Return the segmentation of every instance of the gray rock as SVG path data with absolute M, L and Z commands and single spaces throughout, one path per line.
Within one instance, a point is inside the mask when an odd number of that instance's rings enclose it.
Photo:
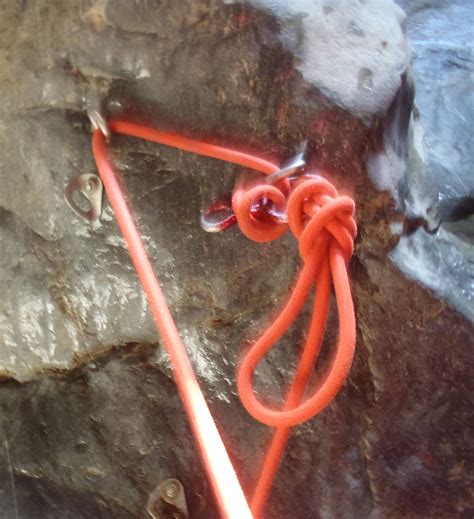
M 37 42 L 38 22 L 32 5 L 9 4 L 4 23 L 18 23 L 17 47 L 21 52 L 11 54 L 3 83 L 17 70 L 23 88 L 3 102 L 3 132 L 0 206 L 10 214 L 5 235 L 21 232 L 26 238 L 16 247 L 2 275 L 4 292 L 20 281 L 13 269 L 20 256 L 39 264 L 20 278 L 23 288 L 0 304 L 6 347 L 0 355 L 0 372 L 24 382 L 43 369 L 63 369 L 77 365 L 90 355 L 133 340 L 156 344 L 158 339 L 120 237 L 107 208 L 101 222 L 92 229 L 73 215 L 63 200 L 63 189 L 69 178 L 81 172 L 95 172 L 85 120 L 79 111 L 105 93 L 109 112 L 137 116 L 137 110 L 147 110 L 152 119 L 185 120 L 189 132 L 210 133 L 220 124 L 223 141 L 234 135 L 249 134 L 245 140 L 285 153 L 284 147 L 307 137 L 307 126 L 337 101 L 357 116 L 374 117 L 383 112 L 401 84 L 400 76 L 407 64 L 407 48 L 400 29 L 401 11 L 389 1 L 381 18 L 381 2 L 369 2 L 358 10 L 341 1 L 326 9 L 324 5 L 294 4 L 295 12 L 277 12 L 283 22 L 296 18 L 306 20 L 301 28 L 304 46 L 292 48 L 285 62 L 272 19 L 246 7 L 191 4 L 185 15 L 181 7 L 143 2 L 131 14 L 129 1 L 93 4 L 66 10 L 61 2 L 48 2 L 48 10 L 41 15 L 42 31 Z M 224 183 L 219 194 L 230 192 L 234 168 L 200 158 L 195 174 L 195 158 L 146 144 L 117 139 L 124 153 L 123 168 L 128 177 L 147 244 L 164 281 L 172 306 L 186 298 L 182 287 L 202 285 L 209 268 L 204 258 L 223 257 L 235 238 L 214 239 L 204 236 L 198 226 L 198 212 L 217 193 L 215 184 Z M 267 297 L 275 301 L 288 284 L 277 273 L 288 271 L 294 259 L 275 254 L 276 284 Z M 371 92 L 356 93 L 359 71 L 371 60 L 378 69 Z M 183 242 L 187 242 L 193 268 L 189 275 L 174 281 Z M 235 271 L 245 270 L 251 259 L 244 254 L 232 260 Z M 329 63 L 344 68 L 346 81 L 330 84 L 337 75 Z M 320 96 L 308 71 L 314 69 L 322 82 L 316 86 L 329 97 Z M 228 284 L 219 280 L 220 298 L 224 306 Z M 361 41 L 351 28 L 355 23 L 368 33 Z M 341 35 L 338 45 L 331 44 L 330 30 Z M 228 79 L 228 63 L 240 63 Z M 308 82 L 302 81 L 292 66 L 293 61 Z M 211 280 L 205 300 L 214 298 Z M 31 255 L 32 243 L 40 244 L 34 259 Z M 175 220 L 176 208 L 180 208 L 181 220 Z M 38 281 L 38 270 L 48 274 Z M 185 39 L 175 37 L 187 30 Z M 209 61 L 209 48 L 216 55 Z M 139 172 L 152 170 L 152 177 Z M 181 184 L 178 198 L 174 190 Z
M 403 28 L 405 14 L 397 5 L 389 1 L 367 0 L 363 2 L 354 2 L 350 0 L 299 0 L 288 2 L 284 0 L 248 0 L 252 4 L 262 7 L 278 16 L 281 29 L 280 37 L 283 44 L 298 59 L 297 68 L 308 82 L 314 85 L 331 100 L 370 123 L 372 116 L 386 112 L 401 86 L 401 76 L 406 71 L 408 50 Z
M 410 152 L 413 142 L 408 133 L 413 95 L 401 11 L 390 1 L 343 2 L 226 4 L 215 1 L 94 1 L 65 3 L 60 0 L 5 2 L 0 23 L 0 148 L 0 238 L 2 245 L 0 280 L 0 371 L 5 379 L 0 385 L 0 518 L 144 518 L 148 494 L 166 477 L 182 479 L 194 518 L 216 518 L 215 509 L 170 372 L 110 208 L 106 205 L 101 221 L 91 226 L 73 216 L 62 197 L 65 184 L 74 174 L 95 172 L 85 108 L 102 104 L 104 111 L 239 147 L 265 150 L 265 156 L 285 158 L 306 138 L 311 166 L 323 168 L 342 189 L 350 190 L 358 203 L 359 236 L 351 269 L 358 321 L 358 349 L 351 375 L 337 399 L 320 416 L 295 429 L 268 506 L 268 517 L 469 517 L 473 514 L 470 440 L 473 436 L 470 397 L 472 393 L 472 326 L 432 293 L 400 273 L 388 256 L 410 222 L 387 194 L 376 191 L 364 168 L 367 157 L 383 150 L 400 169 L 396 182 L 389 167 L 379 187 L 394 188 L 396 200 L 406 210 L 415 178 L 424 179 L 405 162 L 424 164 L 424 158 Z M 241 349 L 285 298 L 298 264 L 296 242 L 289 236 L 265 246 L 247 241 L 236 228 L 218 236 L 201 232 L 198 213 L 215 197 L 230 193 L 239 168 L 132 139 L 115 137 L 111 146 L 114 162 L 120 171 L 146 244 L 211 407 L 246 492 L 252 492 L 270 431 L 249 417 L 238 401 L 234 372 Z M 259 368 L 257 388 L 278 406 L 305 332 L 306 312 Z M 337 336 L 337 321 L 332 315 L 319 374 L 327 363 L 328 349 Z
M 413 235 L 402 238 L 393 252 L 393 258 L 402 270 L 429 287 L 452 304 L 474 323 L 474 241 L 473 237 L 474 189 L 472 131 L 474 116 L 474 9 L 470 0 L 442 1 L 433 0 L 429 2 L 402 2 L 409 15 L 407 27 L 413 50 L 413 66 L 416 84 L 416 111 L 412 122 L 412 144 L 409 151 L 409 166 L 401 199 L 409 216 L 426 220 L 426 229 L 420 229 Z

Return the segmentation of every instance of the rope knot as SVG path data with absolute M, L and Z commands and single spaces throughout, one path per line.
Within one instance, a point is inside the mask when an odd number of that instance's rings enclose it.
M 354 215 L 355 205 L 352 199 L 344 195 L 340 195 L 332 184 L 323 178 L 307 178 L 300 182 L 289 197 L 287 210 L 289 225 L 293 233 L 299 241 L 300 254 L 305 262 L 310 256 L 314 256 L 315 248 L 323 246 L 325 242 L 331 246 L 338 246 L 341 250 L 345 261 L 348 262 L 353 253 L 354 241 L 357 231 Z
M 355 344 L 355 318 L 347 271 L 347 263 L 352 254 L 357 229 L 354 217 L 355 203 L 350 197 L 339 194 L 333 185 L 322 177 L 305 177 L 293 184 L 294 188 L 287 197 L 287 214 L 289 226 L 299 242 L 299 250 L 304 263 L 289 299 L 273 323 L 254 344 L 243 360 L 238 374 L 238 387 L 243 405 L 254 418 L 270 426 L 283 428 L 291 427 L 310 419 L 323 409 L 335 397 L 348 373 L 352 362 Z M 315 287 L 315 296 L 309 330 L 299 365 L 285 403 L 280 410 L 263 405 L 254 394 L 252 380 L 258 364 L 292 324 L 303 307 L 313 286 Z M 340 331 L 332 362 L 320 385 L 313 395 L 303 401 L 304 392 L 320 349 L 328 316 L 331 285 L 333 285 L 337 303 Z M 242 200 L 246 194 L 242 193 L 237 201 Z M 247 194 L 260 187 L 256 186 L 250 189 Z M 245 185 L 238 188 L 245 191 Z M 284 228 L 279 230 L 280 234 L 284 233 Z M 244 234 L 250 235 L 244 228 Z

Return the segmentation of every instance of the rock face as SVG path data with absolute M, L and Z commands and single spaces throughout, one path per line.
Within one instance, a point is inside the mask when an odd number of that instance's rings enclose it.
M 403 270 L 429 287 L 439 296 L 447 299 L 470 320 L 474 321 L 474 179 L 472 172 L 474 157 L 470 128 L 474 119 L 474 53 L 473 40 L 474 10 L 470 1 L 457 0 L 452 2 L 406 2 L 409 29 L 414 55 L 414 71 L 416 82 L 416 108 L 411 123 L 411 144 L 408 156 L 409 169 L 402 201 L 408 214 L 415 218 L 426 220 L 426 224 L 410 235 L 402 237 L 393 253 L 393 258 Z
M 285 158 L 306 138 L 311 166 L 323 168 L 342 189 L 353 192 L 358 205 L 359 238 L 351 269 L 358 321 L 358 350 L 351 376 L 336 400 L 320 416 L 295 430 L 268 507 L 268 517 L 471 517 L 474 509 L 468 490 L 473 478 L 471 465 L 472 325 L 446 303 L 402 274 L 388 257 L 393 253 L 400 266 L 414 264 L 400 259 L 400 244 L 433 225 L 428 215 L 441 213 L 431 194 L 448 184 L 433 165 L 443 162 L 439 156 L 425 160 L 416 145 L 420 129 L 437 134 L 429 108 L 430 96 L 420 84 L 421 127 L 410 123 L 413 95 L 403 11 L 389 0 L 268 2 L 237 4 L 210 0 L 178 2 L 104 0 L 80 2 L 8 0 L 3 7 L 0 36 L 0 149 L 0 239 L 2 244 L 0 322 L 0 464 L 0 518 L 144 518 L 147 497 L 159 481 L 174 476 L 184 482 L 193 518 L 217 516 L 157 334 L 109 206 L 93 227 L 74 217 L 61 195 L 68 180 L 79 173 L 94 172 L 86 108 L 101 105 L 104 111 L 239 147 L 265 150 L 268 157 Z M 265 246 L 249 242 L 235 229 L 217 236 L 201 232 L 198 214 L 214 197 L 229 193 L 239 168 L 135 140 L 114 136 L 112 148 L 148 248 L 186 344 L 245 489 L 251 494 L 269 431 L 252 420 L 241 407 L 235 389 L 235 368 L 240 349 L 286 294 L 299 261 L 291 236 Z M 278 403 L 281 381 L 288 378 L 304 332 L 304 318 L 259 368 L 259 387 Z M 415 28 L 444 12 L 440 2 L 414 12 Z M 413 192 L 430 199 L 421 215 L 412 208 Z M 456 298 L 459 291 L 450 285 L 450 292 L 439 292 L 468 314 Z M 428 191 L 424 180 L 427 167 L 440 184 Z M 415 58 L 415 74 L 422 82 L 426 63 Z M 467 161 L 467 144 L 450 168 Z M 471 243 L 455 234 L 465 245 L 462 261 L 472 252 Z M 336 336 L 337 324 L 333 318 L 328 346 Z M 423 225 L 410 235 L 417 217 Z M 462 134 L 457 120 L 449 121 Z

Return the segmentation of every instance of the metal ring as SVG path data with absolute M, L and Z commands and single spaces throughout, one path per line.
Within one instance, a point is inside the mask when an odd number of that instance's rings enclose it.
M 266 184 L 274 184 L 281 180 L 291 176 L 298 171 L 303 169 L 306 165 L 305 157 L 307 146 L 307 140 L 300 147 L 300 151 L 292 158 L 288 161 L 285 162 L 279 170 L 271 174 L 266 177 Z
M 233 211 L 230 199 L 226 199 L 224 200 L 219 200 L 211 204 L 208 209 L 202 212 L 200 222 L 201 227 L 205 232 L 216 233 L 224 231 L 238 222 Z

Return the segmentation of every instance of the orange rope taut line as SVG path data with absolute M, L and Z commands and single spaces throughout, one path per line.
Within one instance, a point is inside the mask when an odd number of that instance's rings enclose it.
M 130 256 L 140 281 L 147 296 L 151 311 L 161 338 L 170 358 L 174 376 L 181 398 L 199 448 L 202 460 L 217 501 L 222 516 L 227 519 L 250 519 L 252 515 L 212 416 L 208 408 L 183 343 L 180 337 L 141 238 L 126 203 L 123 193 L 112 169 L 107 155 L 105 138 L 98 129 L 93 136 L 93 152 L 97 167 L 121 231 L 126 241 Z M 129 127 L 128 123 L 123 123 L 127 130 L 140 130 L 148 136 L 148 140 L 157 140 L 157 134 L 140 127 Z M 123 127 L 118 123 L 109 127 L 118 133 Z
M 259 242 L 271 241 L 282 235 L 289 226 L 278 221 L 256 218 L 251 208 L 263 200 L 270 201 L 279 208 L 286 207 L 290 229 L 298 240 L 303 264 L 290 298 L 276 319 L 255 343 L 245 357 L 238 372 L 238 388 L 243 405 L 254 418 L 276 429 L 269 447 L 251 504 L 253 518 L 261 515 L 284 451 L 292 427 L 312 418 L 331 402 L 347 376 L 353 359 L 355 344 L 355 317 L 347 271 L 347 263 L 352 255 L 354 239 L 357 231 L 354 216 L 355 204 L 351 198 L 339 195 L 333 185 L 322 177 L 306 176 L 294 182 L 283 180 L 272 186 L 263 181 L 237 182 L 232 198 L 232 205 L 241 231 L 249 238 Z M 156 325 L 173 366 L 174 376 L 222 516 L 231 519 L 244 519 L 252 516 L 216 426 L 207 406 L 188 357 L 145 249 L 107 155 L 105 138 L 99 130 L 93 135 L 93 151 L 98 169 L 139 278 L 147 296 Z M 298 316 L 314 284 L 316 288 L 309 331 L 294 380 L 281 411 L 265 407 L 254 395 L 252 380 L 257 365 Z M 280 170 L 276 164 L 238 151 L 123 121 L 115 121 L 108 124 L 111 131 L 226 161 L 267 174 Z M 302 403 L 303 396 L 320 349 L 329 309 L 331 279 L 334 286 L 340 326 L 339 337 L 331 366 L 315 393 Z

